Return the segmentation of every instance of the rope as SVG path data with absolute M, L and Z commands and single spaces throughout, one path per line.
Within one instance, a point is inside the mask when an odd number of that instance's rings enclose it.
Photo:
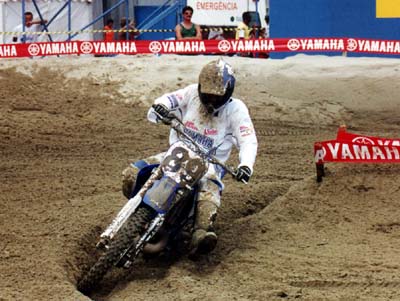
M 114 32 L 112 33 L 129 32 L 149 33 L 154 32 L 175 32 L 175 30 L 173 29 L 148 29 L 144 30 L 136 29 L 121 29 L 117 30 L 94 30 L 72 31 L 52 31 L 46 32 L 48 31 L 32 32 L 0 32 L 0 34 L 5 35 L 39 35 L 44 34 L 48 35 L 67 34 L 72 34 L 95 33 L 99 33 Z M 212 28 L 208 28 L 200 29 L 205 32 L 210 31 L 230 31 L 230 32 L 239 30 L 236 28 L 219 28 L 216 27 Z

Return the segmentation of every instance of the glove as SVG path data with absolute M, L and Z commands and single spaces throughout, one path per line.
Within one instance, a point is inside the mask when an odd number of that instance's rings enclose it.
M 155 112 L 159 114 L 162 117 L 160 118 L 158 117 L 157 119 L 162 121 L 165 123 L 169 123 L 167 122 L 171 120 L 170 114 L 169 116 L 170 111 L 165 105 L 161 104 L 157 104 L 152 106 Z
M 246 183 L 249 182 L 251 175 L 251 169 L 249 167 L 245 166 L 240 166 L 237 171 L 236 178 L 237 181 L 244 182 Z

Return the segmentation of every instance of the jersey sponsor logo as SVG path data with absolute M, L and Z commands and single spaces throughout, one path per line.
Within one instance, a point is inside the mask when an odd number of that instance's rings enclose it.
M 240 133 L 242 137 L 248 136 L 252 134 L 253 133 L 253 129 L 251 127 L 245 126 L 240 126 Z
M 188 121 L 185 123 L 185 127 L 189 128 L 193 130 L 198 131 L 198 129 L 195 125 L 194 122 L 190 121 Z
M 188 128 L 186 128 L 185 127 L 184 132 L 188 135 L 198 143 L 207 149 L 211 149 L 212 148 L 214 143 L 214 139 L 203 135 L 199 133 Z
M 204 135 L 209 135 L 207 136 L 212 135 L 216 135 L 218 134 L 218 130 L 216 129 L 206 129 L 208 128 L 204 129 Z
M 178 107 L 178 101 L 176 96 L 172 94 L 170 95 L 167 96 L 167 97 L 170 103 L 171 107 L 171 109 L 175 109 L 174 108 Z

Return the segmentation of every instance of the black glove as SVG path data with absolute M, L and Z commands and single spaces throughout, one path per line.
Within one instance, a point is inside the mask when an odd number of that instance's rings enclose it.
M 171 118 L 169 114 L 170 114 L 170 111 L 165 105 L 161 104 L 156 104 L 152 106 L 155 111 L 156 112 L 162 117 L 157 119 L 161 119 L 163 122 L 167 122 L 170 121 Z
M 237 171 L 236 178 L 237 181 L 245 182 L 245 183 L 249 182 L 251 175 L 251 169 L 249 167 L 245 166 L 240 166 Z

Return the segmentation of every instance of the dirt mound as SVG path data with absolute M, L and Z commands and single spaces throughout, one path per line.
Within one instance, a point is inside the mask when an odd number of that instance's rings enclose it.
M 399 111 L 397 103 L 399 75 L 395 71 L 395 61 L 339 58 L 310 58 L 300 57 L 278 61 L 256 60 L 241 58 L 227 58 L 238 71 L 238 84 L 235 93 L 246 101 L 254 118 L 260 145 L 253 181 L 245 187 L 228 178 L 217 225 L 220 240 L 213 254 L 194 263 L 183 256 L 139 261 L 132 270 L 113 273 L 106 277 L 103 288 L 90 297 L 97 300 L 283 300 L 395 300 L 398 294 L 400 259 L 398 253 L 400 229 L 397 207 L 400 191 L 398 181 L 399 167 L 395 165 L 361 165 L 327 164 L 327 176 L 321 184 L 316 184 L 312 150 L 314 141 L 334 138 L 338 126 L 345 122 L 350 130 L 371 135 L 395 137 L 399 131 Z M 195 81 L 201 66 L 213 57 L 136 56 L 116 58 L 75 58 L 2 61 L 0 67 L 0 176 L 0 272 L 0 300 L 86 300 L 75 288 L 77 278 L 91 256 L 92 247 L 98 235 L 124 203 L 120 187 L 120 174 L 128 158 L 139 159 L 159 151 L 167 145 L 168 128 L 146 122 L 147 107 L 155 97 Z

